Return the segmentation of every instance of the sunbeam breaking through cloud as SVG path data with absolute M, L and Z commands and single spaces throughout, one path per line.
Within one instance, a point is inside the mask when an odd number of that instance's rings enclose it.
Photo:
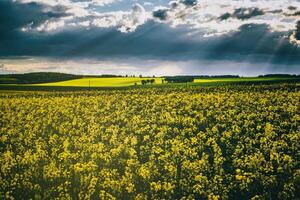
M 37 62 L 41 65 L 45 65 L 53 59 L 60 60 L 65 64 L 65 59 L 82 63 L 86 62 L 86 68 L 94 69 L 89 61 L 97 61 L 100 73 L 103 68 L 103 62 L 109 60 L 114 63 L 114 67 L 121 64 L 117 60 L 131 59 L 126 63 L 136 67 L 128 69 L 134 72 L 163 74 L 166 72 L 183 74 L 209 71 L 212 66 L 206 63 L 216 63 L 223 62 L 237 67 L 240 63 L 247 63 L 257 70 L 260 66 L 265 68 L 267 73 L 279 71 L 288 71 L 299 73 L 300 56 L 300 2 L 296 0 L 273 1 L 269 0 L 247 0 L 243 1 L 231 0 L 218 1 L 214 0 L 177 0 L 167 1 L 155 0 L 151 1 L 131 0 L 2 0 L 0 4 L 0 45 L 1 66 L 11 66 L 8 62 L 14 63 L 17 57 L 41 58 L 46 62 Z M 219 69 L 218 74 L 227 73 L 230 66 L 222 66 L 218 65 Z M 148 70 L 145 65 L 155 59 L 157 65 Z M 239 68 L 249 72 L 241 64 Z M 118 72 L 111 68 L 111 73 Z M 197 66 L 204 71 L 196 70 Z M 1 67 L 2 72 L 7 67 Z M 121 66 L 119 71 L 124 70 Z M 36 70 L 40 69 L 32 67 Z

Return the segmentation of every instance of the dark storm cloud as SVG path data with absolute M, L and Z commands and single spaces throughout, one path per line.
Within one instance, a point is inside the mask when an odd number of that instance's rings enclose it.
M 179 6 L 178 2 L 174 1 L 172 3 L 171 1 L 169 5 L 171 9 L 175 9 Z
M 298 11 L 294 13 L 293 16 L 300 16 L 300 11 Z
M 300 60 L 299 58 L 300 52 L 300 48 L 290 43 L 287 37 L 283 36 L 287 33 L 274 32 L 270 32 L 267 25 L 261 25 L 249 24 L 247 25 L 243 25 L 238 32 L 233 33 L 232 35 L 228 35 L 218 39 L 209 53 L 209 57 L 217 59 L 225 59 L 231 55 L 228 59 L 237 60 L 247 60 L 253 62 L 268 62 L 274 64 L 300 64 Z
M 218 18 L 221 20 L 226 20 L 230 18 L 231 17 L 233 16 L 229 13 L 226 13 L 222 15 Z
M 258 8 L 238 8 L 237 10 L 236 8 L 234 12 L 230 14 L 231 13 L 226 13 L 220 16 L 219 19 L 222 20 L 226 20 L 230 18 L 236 18 L 242 20 L 250 19 L 250 18 L 266 14 L 264 12 L 264 11 Z
M 0 51 L 0 56 L 40 56 L 60 58 L 94 58 L 98 59 L 107 58 L 121 58 L 134 57 L 164 60 L 220 60 L 262 62 L 269 62 L 275 64 L 300 64 L 300 48 L 290 43 L 288 38 L 282 37 L 288 33 L 274 32 L 270 31 L 267 25 L 245 25 L 235 32 L 225 35 L 205 38 L 195 35 L 190 35 L 189 29 L 182 27 L 172 28 L 168 25 L 155 22 L 150 20 L 136 29 L 136 31 L 124 34 L 118 31 L 114 28 L 93 28 L 87 29 L 81 28 L 67 29 L 49 34 L 34 32 L 21 32 L 20 28 L 33 21 L 42 21 L 52 17 L 56 17 L 55 13 L 59 15 L 63 13 L 61 8 L 44 12 L 42 6 L 37 4 L 18 4 L 7 1 L 0 1 L 0 24 L 1 34 L 0 42 L 1 46 Z M 240 10 L 235 15 L 239 14 L 239 18 L 249 17 Z M 296 38 L 300 38 L 300 26 L 298 22 Z M 252 15 L 256 15 L 261 12 L 252 8 Z
M 175 57 L 185 51 L 188 51 L 189 46 L 189 42 L 182 38 L 187 32 L 183 29 L 173 29 L 164 24 L 161 24 L 151 21 L 141 26 L 134 32 L 123 34 L 113 29 L 95 29 L 90 32 L 89 37 L 85 37 L 85 41 L 75 45 L 64 55 L 69 56 L 92 56 L 116 57 L 120 56 L 122 57 L 131 56 L 164 58 L 168 58 Z
M 237 18 L 238 19 L 244 20 L 247 19 L 257 16 L 262 15 L 264 15 L 264 11 L 258 8 L 239 8 L 238 10 L 237 8 L 233 14 L 233 16 Z
M 300 19 L 297 23 L 296 27 L 296 31 L 295 38 L 298 40 L 300 40 Z
M 6 0 L 1 0 L 0 3 L 0 35 L 3 40 L 7 37 L 11 37 L 11 34 L 15 35 L 19 35 L 19 29 L 25 26 L 30 24 L 33 26 L 37 26 L 45 21 L 50 19 L 62 17 L 66 15 L 64 8 L 59 6 L 53 7 L 49 7 L 35 3 L 27 3 L 23 4 Z
M 164 20 L 166 20 L 168 15 L 167 16 L 168 9 L 160 9 L 153 11 L 152 16 L 153 14 L 153 17 L 157 18 L 163 21 Z
M 294 6 L 289 6 L 288 9 L 291 10 L 296 10 L 298 8 Z
M 181 1 L 184 5 L 189 6 L 193 6 L 197 4 L 198 2 L 198 0 L 183 0 Z
M 17 55 L 24 54 L 22 55 L 35 54 L 42 53 L 48 51 L 44 49 L 46 42 L 50 40 L 55 41 L 53 38 L 49 39 L 45 36 L 37 34 L 24 33 L 20 29 L 29 25 L 34 27 L 39 25 L 47 20 L 58 18 L 65 16 L 64 8 L 59 6 L 53 7 L 49 7 L 35 3 L 27 3 L 23 4 L 6 0 L 0 0 L 0 42 L 1 46 L 0 51 L 0 55 L 4 56 L 7 55 Z
M 14 42 L 10 43 L 4 43 L 4 48 L 0 48 L 0 55 L 19 56 L 23 55 L 56 57 L 65 58 L 118 58 L 135 57 L 166 60 L 225 60 L 238 61 L 249 60 L 252 62 L 268 62 L 277 64 L 282 63 L 300 64 L 299 56 L 300 49 L 289 43 L 288 39 L 281 37 L 283 33 L 270 32 L 266 25 L 246 25 L 240 28 L 238 32 L 220 37 L 213 37 L 204 39 L 193 36 L 186 38 L 186 29 L 176 28 L 171 28 L 166 25 L 153 22 L 149 22 L 140 27 L 134 32 L 125 34 L 121 33 L 114 29 L 101 29 L 97 28 L 88 30 L 72 30 L 46 36 L 40 34 L 36 34 L 26 37 L 24 35 Z
M 300 11 L 297 11 L 293 13 L 285 13 L 286 16 L 300 16 Z
M 275 14 L 281 13 L 284 11 L 281 9 L 277 9 L 279 10 L 272 10 L 267 12 Z

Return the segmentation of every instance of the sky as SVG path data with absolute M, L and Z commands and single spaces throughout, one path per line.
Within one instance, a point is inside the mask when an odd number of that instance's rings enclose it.
M 252 76 L 263 74 L 283 73 L 300 74 L 300 0 L 170 0 L 34 0 L 0 0 L 0 74 L 48 71 L 78 74 L 159 75 L 217 75 L 232 74 L 246 76 Z

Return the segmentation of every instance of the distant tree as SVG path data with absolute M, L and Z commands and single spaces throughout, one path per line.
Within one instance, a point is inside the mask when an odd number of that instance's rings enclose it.
M 194 81 L 194 77 L 192 76 L 175 76 L 171 77 L 166 77 L 165 80 L 166 81 L 169 83 L 183 83 L 192 82 Z
M 293 74 L 267 74 L 263 75 L 259 75 L 258 77 L 273 77 L 288 78 L 297 77 L 297 75 Z
M 98 75 L 86 76 L 84 77 L 98 78 L 99 77 L 106 78 L 121 77 L 121 75 L 106 74 L 101 74 L 103 75 Z
M 142 80 L 141 83 L 142 85 L 151 84 L 155 83 L 155 79 L 145 79 L 147 80 Z
M 139 74 L 139 78 L 142 78 L 144 76 L 140 75 Z

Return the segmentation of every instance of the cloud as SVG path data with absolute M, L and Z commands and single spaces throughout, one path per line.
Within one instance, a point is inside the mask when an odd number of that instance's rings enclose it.
M 277 14 L 283 13 L 283 10 L 281 9 L 275 9 L 277 10 L 272 10 L 268 11 L 268 13 Z
M 294 29 L 294 25 L 297 20 L 298 12 L 294 10 L 291 12 L 289 4 L 297 8 L 300 2 L 296 1 L 292 2 L 287 0 L 277 1 L 276 2 L 268 0 L 256 1 L 249 0 L 243 1 L 227 0 L 221 2 L 212 0 L 210 1 L 188 1 L 189 3 L 179 0 L 170 2 L 170 3 L 168 8 L 160 9 L 156 9 L 153 13 L 153 17 L 160 20 L 161 23 L 166 23 L 173 27 L 182 26 L 190 28 L 192 34 L 199 34 L 206 37 L 228 34 L 237 31 L 239 27 L 248 24 L 264 24 L 268 25 L 271 31 L 282 32 L 287 32 L 291 33 Z M 188 6 L 185 4 L 192 5 L 194 6 Z
M 259 9 L 260 8 L 237 8 L 239 9 L 235 9 L 235 10 L 232 14 L 226 13 L 219 17 L 222 20 L 226 20 L 232 17 L 233 18 L 235 18 L 243 20 L 250 19 L 250 18 L 262 15 L 266 14 L 265 13 L 264 11 Z
M 144 2 L 143 5 L 146 6 L 152 6 L 154 4 L 151 2 Z
M 15 2 L 24 3 L 35 3 L 47 5 L 52 6 L 56 6 L 60 5 L 72 8 L 77 7 L 83 7 L 83 8 L 95 5 L 100 6 L 104 6 L 118 1 L 120 0 L 58 0 L 60 1 L 54 0 L 14 0 Z
M 58 18 L 49 17 L 42 20 L 37 24 L 33 22 L 28 23 L 23 26 L 22 30 L 28 32 L 35 32 L 33 31 L 42 32 L 49 32 L 60 31 L 63 27 L 63 29 L 82 28 L 91 28 L 95 27 L 106 28 L 114 27 L 121 32 L 129 32 L 133 31 L 140 25 L 144 24 L 148 20 L 149 16 L 141 5 L 137 3 L 133 5 L 131 11 L 118 11 L 101 13 L 99 12 L 90 11 L 86 8 L 84 6 L 80 7 L 76 6 L 71 8 L 66 2 L 60 6 L 64 6 L 65 11 L 65 15 Z M 89 2 L 89 4 L 97 2 L 97 6 L 101 1 L 79 1 L 79 0 L 75 3 L 84 3 Z M 34 0 L 42 4 L 42 0 Z M 57 8 L 57 4 L 52 4 L 55 5 L 53 8 Z M 51 0 L 50 2 L 49 5 L 52 5 Z M 107 3 L 112 1 L 104 1 Z
M 3 63 L 0 63 L 0 73 L 3 74 L 15 73 L 17 72 L 11 69 L 8 68 L 10 67 L 8 67 Z M 1 62 L 1 58 L 0 61 Z
M 87 26 L 90 28 L 108 28 L 115 27 L 121 32 L 126 33 L 130 32 L 135 31 L 137 27 L 143 24 L 148 20 L 149 16 L 146 12 L 142 5 L 141 5 L 137 3 L 132 6 L 132 7 L 131 11 L 126 11 L 128 12 L 122 11 L 108 12 L 94 16 L 90 16 L 86 18 L 84 18 L 84 24 L 81 23 L 83 22 L 75 22 L 70 25 L 79 26 Z
M 37 56 L 45 56 L 64 59 L 67 58 L 88 58 L 101 59 L 132 58 L 137 57 L 141 59 L 172 60 L 220 60 L 241 61 L 245 60 L 255 63 L 264 63 L 264 62 L 276 64 L 281 63 L 300 64 L 299 56 L 300 52 L 300 48 L 295 48 L 289 41 L 289 37 L 283 37 L 283 33 L 271 32 L 266 25 L 244 25 L 236 32 L 231 34 L 220 36 L 214 36 L 207 38 L 197 37 L 193 35 L 189 35 L 189 31 L 183 27 L 172 28 L 164 24 L 150 21 L 135 30 L 125 34 L 112 28 L 106 29 L 93 28 L 88 30 L 75 30 L 61 32 L 51 35 L 43 36 L 37 33 L 35 37 L 27 38 L 21 38 L 12 42 L 3 43 L 3 48 L 0 49 L 0 56 L 20 56 L 24 55 Z
M 118 29 L 119 31 L 124 32 L 130 32 L 135 31 L 137 27 L 143 24 L 148 20 L 148 16 L 145 10 L 142 5 L 141 5 L 137 3 L 132 6 L 132 11 L 129 13 L 122 16 L 123 19 L 122 20 Z
M 296 10 L 298 8 L 294 6 L 290 6 L 289 5 L 288 10 Z
M 298 45 L 299 47 L 300 45 L 300 21 L 297 21 L 296 28 L 296 29 L 292 34 L 290 37 L 290 41 Z
M 171 9 L 175 9 L 179 6 L 179 2 L 175 1 L 171 1 L 170 0 L 169 5 Z
M 22 57 L 23 58 L 7 59 L 1 60 L 6 66 L 6 71 L 3 73 L 13 73 L 36 72 L 46 71 L 47 72 L 58 72 L 78 74 L 102 74 L 137 75 L 141 74 L 145 76 L 150 76 L 154 75 L 158 76 L 173 75 L 213 75 L 236 74 L 244 76 L 254 76 L 262 74 L 275 73 L 300 73 L 300 69 L 295 65 L 274 65 L 267 63 L 261 63 L 257 64 L 244 61 L 240 62 L 224 61 L 209 61 L 187 60 L 188 61 L 161 60 L 129 59 L 131 58 L 123 59 L 97 60 L 89 59 L 71 59 L 61 60 L 37 57 L 30 58 Z
M 164 8 L 160 8 L 156 10 L 154 10 L 152 14 L 154 18 L 159 18 L 157 19 L 164 21 L 162 20 L 166 20 L 168 16 L 167 15 L 168 9 Z
M 151 1 L 154 5 L 144 8 L 141 1 L 134 1 L 138 3 L 129 6 L 127 1 L 63 0 L 59 6 L 56 0 L 21 0 L 1 0 L 0 5 L 0 56 L 4 57 L 17 56 L 44 57 L 56 59 L 83 59 L 106 60 L 120 59 L 124 60 L 138 58 L 138 62 L 153 60 L 158 60 L 165 63 L 159 66 L 184 64 L 191 60 L 203 64 L 220 62 L 229 63 L 237 67 L 234 63 L 246 63 L 256 65 L 270 65 L 270 70 L 280 70 L 282 66 L 295 66 L 300 64 L 300 47 L 293 44 L 299 44 L 299 17 L 292 15 L 298 10 L 288 8 L 290 4 L 298 8 L 299 2 L 295 1 L 289 4 L 290 0 L 274 1 L 263 0 L 259 1 L 247 0 L 243 1 L 229 0 L 220 1 L 208 0 L 188 2 L 180 0 L 170 1 L 163 4 L 158 1 Z M 127 8 L 121 9 L 117 6 L 123 5 Z M 184 69 L 180 69 L 180 73 L 184 73 Z
M 33 2 L 27 3 L 12 2 L 8 0 L 4 0 L 0 2 L 0 21 L 1 25 L 0 30 L 0 35 L 4 41 L 7 37 L 11 37 L 15 36 L 20 35 L 19 30 L 27 30 L 35 28 L 40 30 L 41 26 L 49 26 L 49 30 L 55 28 L 54 21 L 61 24 L 63 21 L 63 19 L 70 17 L 70 14 L 66 13 L 64 6 L 53 6 L 53 7 L 42 4 L 38 4 Z
M 180 1 L 185 5 L 188 6 L 195 6 L 198 2 L 198 0 L 184 0 Z
M 286 16 L 300 16 L 300 11 L 296 11 L 292 13 L 285 13 Z
M 264 12 L 264 11 L 258 8 L 239 8 L 238 10 L 237 8 L 233 14 L 233 16 L 237 18 L 238 19 L 244 20 L 246 19 L 250 19 L 250 18 L 266 14 Z
M 295 30 L 296 34 L 295 35 L 296 39 L 300 40 L 300 19 L 297 23 L 296 28 L 296 32 Z
M 231 32 L 237 31 L 239 27 L 248 24 L 265 24 L 269 25 L 271 31 L 281 31 L 292 32 L 299 13 L 297 9 L 300 3 L 299 1 L 284 0 L 280 1 L 263 0 L 259 1 L 247 0 L 243 1 L 227 0 L 221 2 L 213 0 L 206 0 L 202 1 L 194 0 L 174 0 L 163 5 L 157 1 L 151 2 L 153 5 L 146 10 L 138 3 L 133 5 L 131 10 L 126 10 L 120 9 L 107 11 L 110 5 L 114 5 L 123 2 L 123 6 L 127 0 L 60 0 L 59 2 L 56 0 L 15 0 L 19 3 L 28 4 L 33 4 L 46 7 L 52 13 L 48 13 L 48 17 L 40 18 L 37 23 L 35 19 L 24 25 L 22 31 L 54 32 L 62 29 L 83 28 L 90 29 L 94 27 L 105 28 L 114 28 L 124 33 L 135 31 L 139 26 L 144 24 L 149 20 L 156 20 L 162 23 L 165 23 L 173 27 L 182 26 L 189 28 L 191 33 L 196 33 L 206 37 L 227 34 Z M 99 10 L 99 6 L 108 8 L 104 12 Z M 148 5 L 149 2 L 143 2 Z
M 219 18 L 221 20 L 226 20 L 232 17 L 233 16 L 229 13 L 224 13 L 226 14 L 222 14 Z

